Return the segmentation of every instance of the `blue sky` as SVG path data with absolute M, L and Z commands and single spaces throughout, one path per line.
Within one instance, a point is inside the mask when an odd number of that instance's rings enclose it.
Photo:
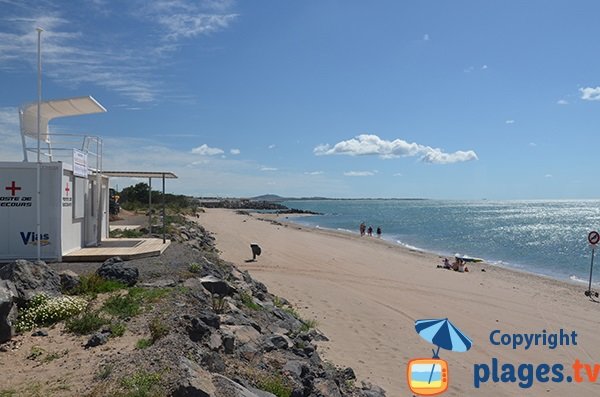
M 327 1 L 240 1 L 218 0 L 134 1 L 84 0 L 77 2 L 0 0 L 0 159 L 22 160 L 17 107 L 36 98 L 36 26 L 43 27 L 44 99 L 92 95 L 108 109 L 107 113 L 52 121 L 51 132 L 86 133 L 103 137 L 105 170 L 166 170 L 176 172 L 181 179 L 167 183 L 169 191 L 197 195 L 245 196 L 272 193 L 288 196 L 368 197 L 416 197 L 464 199 L 600 198 L 596 161 L 600 114 L 600 65 L 596 28 L 600 5 L 597 1 Z M 115 180 L 121 186 L 133 181 Z

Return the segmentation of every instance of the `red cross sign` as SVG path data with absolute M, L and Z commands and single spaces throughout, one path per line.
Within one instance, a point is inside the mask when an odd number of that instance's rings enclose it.
M 5 190 L 9 190 L 11 191 L 11 195 L 14 196 L 16 195 L 16 191 L 22 190 L 21 189 L 21 187 L 17 187 L 15 181 L 12 181 L 12 182 L 11 186 L 9 186 L 5 187 Z

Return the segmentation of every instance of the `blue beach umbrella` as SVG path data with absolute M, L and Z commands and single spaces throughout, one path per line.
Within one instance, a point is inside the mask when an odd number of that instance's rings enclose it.
M 449 351 L 461 352 L 466 352 L 472 347 L 472 341 L 457 328 L 447 319 L 431 319 L 417 320 L 415 323 L 415 328 L 418 334 L 424 339 L 437 346 L 437 351 L 432 350 L 434 359 L 439 358 L 438 354 L 441 347 Z M 431 382 L 431 378 L 433 374 L 434 366 L 430 375 L 429 382 Z

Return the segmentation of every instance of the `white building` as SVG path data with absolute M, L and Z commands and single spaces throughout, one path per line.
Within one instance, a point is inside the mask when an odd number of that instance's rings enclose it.
M 67 134 L 49 134 L 48 123 L 54 118 L 104 112 L 104 108 L 90 96 L 68 99 L 42 102 L 40 108 L 40 126 L 38 135 L 37 103 L 29 104 L 20 109 L 20 123 L 23 146 L 23 162 L 0 162 L 0 261 L 4 262 L 16 259 L 37 259 L 37 244 L 40 243 L 40 256 L 43 260 L 60 261 L 65 254 L 85 247 L 97 245 L 108 236 L 108 177 L 102 175 L 102 140 L 97 137 Z M 39 201 L 39 236 L 38 232 L 38 197 Z M 39 163 L 30 157 L 40 157 Z M 40 181 L 38 195 L 38 165 Z M 29 146 L 34 142 L 36 147 Z

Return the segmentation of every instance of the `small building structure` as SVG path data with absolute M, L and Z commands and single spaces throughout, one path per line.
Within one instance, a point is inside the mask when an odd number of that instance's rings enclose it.
M 19 259 L 41 259 L 47 261 L 62 261 L 64 257 L 89 247 L 97 248 L 109 240 L 109 176 L 103 173 L 102 154 L 102 139 L 94 136 L 70 134 L 51 134 L 47 124 L 55 118 L 105 112 L 105 108 L 90 96 L 40 102 L 38 119 L 38 103 L 25 105 L 19 109 L 21 135 L 23 147 L 23 162 L 0 162 L 0 253 L 0 263 Z M 116 255 L 111 253 L 110 246 L 115 246 L 115 242 L 111 241 L 104 256 L 97 254 L 95 260 Z M 124 245 L 134 247 L 139 251 L 143 238 L 140 243 L 130 242 Z M 168 241 L 164 238 L 160 254 L 168 245 Z M 37 161 L 30 161 L 32 153 L 37 155 Z M 170 177 L 176 177 L 173 173 L 162 172 Z

